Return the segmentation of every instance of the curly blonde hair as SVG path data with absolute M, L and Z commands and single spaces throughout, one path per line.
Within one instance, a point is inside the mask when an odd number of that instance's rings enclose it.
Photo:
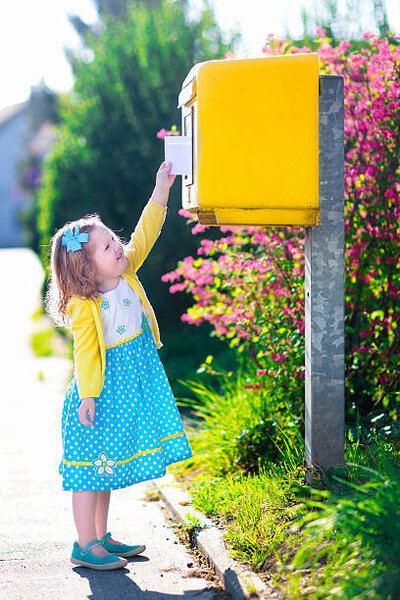
M 50 276 L 45 297 L 45 306 L 48 313 L 55 323 L 60 326 L 70 327 L 70 322 L 67 310 L 68 303 L 73 296 L 78 296 L 93 299 L 100 297 L 95 281 L 96 269 L 90 255 L 90 233 L 97 225 L 106 227 L 97 213 L 92 213 L 74 221 L 68 222 L 54 234 L 50 243 Z M 72 227 L 74 231 L 77 225 L 80 233 L 89 233 L 88 242 L 83 242 L 81 250 L 68 252 L 66 246 L 62 246 L 62 238 L 66 231 Z

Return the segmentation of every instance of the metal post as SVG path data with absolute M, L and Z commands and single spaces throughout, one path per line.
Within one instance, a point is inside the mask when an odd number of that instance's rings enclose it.
M 319 80 L 320 87 L 319 104 L 319 186 L 320 226 L 305 228 L 305 453 L 307 472 L 306 479 L 310 484 L 313 476 L 311 465 L 323 472 L 330 467 L 344 467 L 344 401 L 345 397 L 344 380 L 344 221 L 344 81 L 342 76 L 320 75 Z

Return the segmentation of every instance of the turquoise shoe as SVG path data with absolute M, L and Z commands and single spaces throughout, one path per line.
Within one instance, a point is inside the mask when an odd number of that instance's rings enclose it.
M 115 555 L 123 557 L 129 557 L 134 556 L 142 552 L 146 549 L 146 545 L 130 545 L 122 544 L 120 545 L 116 544 L 112 544 L 106 541 L 111 535 L 110 531 L 103 536 L 103 537 L 99 539 L 100 542 L 107 551 Z
M 121 568 L 127 565 L 127 560 L 123 558 L 121 559 L 114 555 L 110 555 L 102 557 L 98 557 L 91 552 L 90 548 L 98 544 L 103 545 L 99 539 L 95 539 L 82 548 L 78 546 L 77 542 L 74 542 L 72 554 L 70 559 L 73 564 L 80 566 L 84 566 L 99 570 L 111 570 Z

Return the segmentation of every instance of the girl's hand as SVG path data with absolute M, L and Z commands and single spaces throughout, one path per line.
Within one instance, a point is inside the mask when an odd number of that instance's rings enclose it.
M 156 187 L 162 189 L 169 190 L 175 181 L 176 175 L 169 175 L 169 171 L 171 170 L 172 164 L 171 162 L 164 161 L 161 165 L 157 173 L 156 178 Z
M 93 421 L 94 421 L 95 407 L 94 397 L 89 397 L 81 400 L 81 403 L 78 409 L 78 414 L 80 422 L 84 425 L 89 426 L 94 426 Z M 91 421 L 87 420 L 87 415 L 88 411 L 90 416 Z

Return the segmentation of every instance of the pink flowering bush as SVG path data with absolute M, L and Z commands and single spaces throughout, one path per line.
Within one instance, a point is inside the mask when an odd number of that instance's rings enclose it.
M 224 235 L 215 241 L 203 238 L 200 242 L 197 258 L 185 257 L 174 272 L 165 274 L 162 279 L 171 282 L 170 293 L 184 290 L 192 294 L 196 302 L 180 319 L 198 326 L 204 321 L 209 321 L 215 329 L 215 334 L 229 342 L 230 346 L 249 360 L 244 370 L 252 382 L 244 385 L 250 389 L 262 391 L 266 387 L 282 398 L 300 402 L 304 379 L 304 330 L 303 305 L 304 295 L 300 278 L 303 267 L 301 261 L 304 246 L 302 232 L 294 229 L 288 234 L 278 230 L 259 227 L 238 227 L 224 226 L 219 228 Z M 208 227 L 197 223 L 192 230 L 193 235 L 204 232 Z M 181 209 L 178 213 L 191 219 L 191 214 Z M 210 365 L 209 372 L 214 372 Z
M 400 166 L 400 49 L 396 38 L 378 38 L 369 33 L 364 34 L 364 46 L 354 50 L 347 40 L 332 47 L 324 29 L 317 28 L 317 49 L 295 47 L 291 41 L 277 39 L 270 35 L 262 51 L 267 55 L 285 54 L 316 51 L 320 58 L 320 73 L 342 75 L 344 79 L 345 107 L 344 119 L 345 137 L 345 251 L 346 381 L 347 414 L 353 414 L 357 406 L 364 415 L 382 406 L 393 419 L 397 417 L 396 402 L 400 378 L 399 362 L 400 354 L 399 324 L 400 318 Z M 219 227 L 221 237 L 213 240 L 202 237 L 196 256 L 185 257 L 174 271 L 165 274 L 162 279 L 170 284 L 170 293 L 185 291 L 193 296 L 195 303 L 180 319 L 196 326 L 207 320 L 214 328 L 213 333 L 226 341 L 246 358 L 249 387 L 268 389 L 268 394 L 283 396 L 299 415 L 303 413 L 304 385 L 304 228 L 236 227 Z M 188 219 L 193 235 L 206 233 L 209 227 L 198 224 L 189 212 L 180 209 L 179 214 Z

